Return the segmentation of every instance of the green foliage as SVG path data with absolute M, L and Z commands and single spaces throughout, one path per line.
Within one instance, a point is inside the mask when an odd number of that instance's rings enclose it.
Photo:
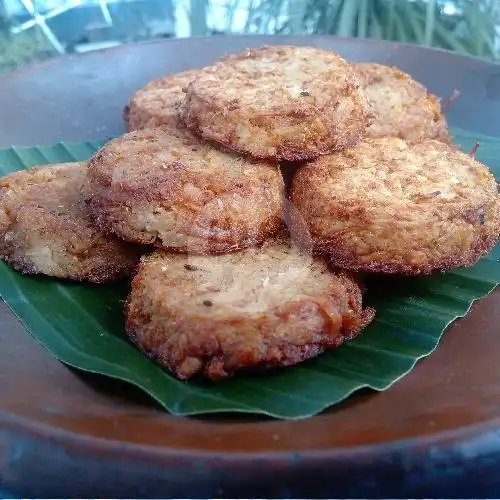
M 244 30 L 248 33 L 330 34 L 344 36 L 373 38 L 413 43 L 437 47 L 492 59 L 498 59 L 497 29 L 500 25 L 500 0 L 294 0 L 227 0 L 225 30 L 228 34 L 232 31 L 236 11 L 241 8 L 250 7 Z M 36 28 L 14 35 L 9 35 L 8 27 L 9 21 L 6 16 L 4 0 L 0 0 L 0 72 L 16 69 L 29 63 L 43 60 L 55 56 L 55 52 L 45 36 Z M 207 33 L 207 14 L 211 0 L 190 0 L 190 18 L 193 34 Z
M 127 381 L 137 386 L 157 400 L 164 408 L 176 415 L 204 414 L 218 412 L 239 412 L 264 414 L 278 418 L 293 419 L 308 417 L 346 398 L 356 390 L 367 387 L 384 391 L 411 370 L 419 359 L 431 353 L 435 349 L 444 330 L 450 322 L 466 313 L 474 300 L 487 294 L 500 283 L 500 244 L 491 253 L 471 268 L 455 270 L 446 274 L 408 279 L 380 279 L 369 281 L 365 303 L 375 307 L 377 312 L 374 322 L 356 339 L 307 363 L 265 373 L 259 377 L 242 375 L 217 384 L 198 380 L 181 382 L 157 366 L 128 342 L 124 333 L 123 303 L 130 286 L 126 283 L 98 286 L 40 277 L 22 276 L 0 261 L 0 296 L 41 344 L 57 358 L 71 366 Z M 11 148 L 0 152 L 0 175 L 38 164 L 87 159 L 101 144 L 95 143 L 61 144 L 36 148 Z M 497 175 L 500 147 L 494 138 L 482 137 L 454 129 L 455 139 L 467 151 L 477 138 L 482 141 L 477 157 L 489 164 Z
M 500 25 L 500 9 L 498 0 L 458 0 L 454 2 L 439 0 L 287 0 L 254 0 L 245 31 L 251 33 L 273 32 L 282 33 L 332 34 L 341 36 L 366 37 L 428 45 L 489 58 L 497 58 L 499 54 L 495 43 L 496 35 L 496 27 Z
M 26 31 L 15 35 L 9 34 L 7 30 L 0 31 L 0 72 L 10 71 L 21 67 L 32 62 L 41 61 L 57 55 L 49 42 L 41 32 L 36 27 Z

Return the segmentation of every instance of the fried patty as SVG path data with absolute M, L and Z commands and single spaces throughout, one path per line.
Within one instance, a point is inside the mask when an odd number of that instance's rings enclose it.
M 314 258 L 285 242 L 268 240 L 261 248 L 254 247 L 237 253 L 218 256 L 188 256 L 157 251 L 142 260 L 125 308 L 127 332 L 134 343 L 149 357 L 183 380 L 201 372 L 213 380 L 229 377 L 242 368 L 266 368 L 292 365 L 316 356 L 327 349 L 331 349 L 356 336 L 373 319 L 374 311 L 368 308 L 363 310 L 361 290 L 356 282 L 346 274 L 334 274 L 322 258 Z
M 87 184 L 87 163 L 65 163 L 39 167 L 12 173 L 0 179 L 0 257 L 16 269 L 27 274 L 43 274 L 56 277 L 77 280 L 85 280 L 97 283 L 111 281 L 132 273 L 139 260 L 140 250 L 135 246 L 106 235 L 93 226 L 86 211 L 84 200 L 84 194 Z
M 293 161 L 310 160 L 331 151 L 343 149 L 358 142 L 363 135 L 368 121 L 368 104 L 350 65 L 336 53 L 310 47 L 276 46 L 266 46 L 261 48 L 246 50 L 243 54 L 229 56 L 216 63 L 201 70 L 197 77 L 188 87 L 182 115 L 187 127 L 203 137 L 215 141 L 232 150 L 258 158 Z
M 442 112 L 439 98 L 429 93 L 426 88 L 407 74 L 395 67 L 374 63 L 355 63 L 353 66 L 362 88 L 367 98 L 374 117 L 367 129 L 367 136 L 374 137 L 394 136 L 409 141 L 413 141 L 425 138 L 435 139 L 447 143 L 452 142 L 447 126 L 446 120 Z
M 199 70 L 189 70 L 177 74 L 169 75 L 159 79 L 150 82 L 134 94 L 125 109 L 124 116 L 128 131 L 157 127 L 163 128 L 183 126 L 183 123 L 179 116 L 179 108 L 186 94 L 183 91 L 196 76 Z
M 151 129 L 132 132 L 109 142 L 90 160 L 89 169 L 90 187 L 89 208 L 97 225 L 103 230 L 111 232 L 128 241 L 153 245 L 179 251 L 190 251 L 203 254 L 234 251 L 262 241 L 276 232 L 282 225 L 284 186 L 282 176 L 276 166 L 250 160 L 225 153 L 200 140 L 185 129 L 172 129 L 167 130 Z
M 496 181 L 488 168 L 468 155 L 441 142 L 429 139 L 411 144 L 397 138 L 366 139 L 353 148 L 337 154 L 323 157 L 314 162 L 301 167 L 294 178 L 291 193 L 291 203 L 303 216 L 318 251 L 329 253 L 334 264 L 350 270 L 413 275 L 472 265 L 492 248 L 498 239 L 500 228 L 500 204 Z

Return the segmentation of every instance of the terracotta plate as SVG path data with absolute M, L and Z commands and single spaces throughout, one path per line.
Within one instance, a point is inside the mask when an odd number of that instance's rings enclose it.
M 495 496 L 500 487 L 500 298 L 498 290 L 475 305 L 467 317 L 451 326 L 437 351 L 393 388 L 381 394 L 363 393 L 317 417 L 303 421 L 285 422 L 245 417 L 177 418 L 167 415 L 131 386 L 76 372 L 57 362 L 30 337 L 4 305 L 0 304 L 0 488 L 25 497 L 230 497 L 384 497 Z M 131 92 L 151 79 L 167 73 L 204 65 L 224 54 L 267 43 L 307 44 L 334 49 L 351 60 L 368 60 L 397 65 L 425 83 L 436 94 L 447 97 L 455 87 L 462 93 L 448 113 L 451 125 L 495 136 L 500 132 L 500 67 L 478 59 L 406 45 L 324 37 L 216 37 L 153 42 L 56 59 L 0 78 L 0 147 L 100 138 L 122 132 L 121 111 Z

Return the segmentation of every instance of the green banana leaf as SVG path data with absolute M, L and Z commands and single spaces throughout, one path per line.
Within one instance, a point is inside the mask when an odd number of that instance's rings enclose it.
M 240 376 L 218 383 L 199 381 L 181 382 L 143 356 L 125 337 L 123 323 L 123 303 L 128 290 L 128 283 L 99 286 L 62 281 L 48 278 L 23 276 L 0 261 L 0 296 L 33 336 L 55 357 L 70 366 L 130 382 L 145 391 L 174 415 L 189 415 L 222 412 L 239 412 L 261 414 L 284 419 L 295 419 L 309 417 L 343 400 L 362 387 L 380 391 L 386 389 L 407 374 L 421 358 L 431 353 L 436 347 L 443 332 L 452 321 L 468 312 L 473 301 L 491 292 L 500 282 L 500 246 L 498 246 L 475 266 L 436 276 L 404 279 L 373 278 L 369 281 L 365 303 L 377 309 L 376 319 L 358 338 L 309 362 L 257 376 Z M 61 143 L 48 147 L 14 148 L 0 151 L 0 175 L 41 164 L 87 159 L 102 143 L 86 142 L 75 144 Z M 467 152 L 477 139 L 481 144 L 476 157 L 488 164 L 498 177 L 500 173 L 500 146 L 494 139 L 455 129 L 455 140 Z

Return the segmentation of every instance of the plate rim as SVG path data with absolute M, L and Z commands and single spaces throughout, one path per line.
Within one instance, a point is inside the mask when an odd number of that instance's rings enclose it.
M 298 453 L 291 451 L 265 452 L 244 452 L 239 453 L 195 450 L 184 451 L 174 448 L 151 446 L 106 439 L 70 431 L 22 417 L 12 415 L 0 409 L 0 433 L 8 427 L 15 433 L 25 437 L 29 435 L 35 439 L 54 440 L 71 449 L 75 444 L 92 451 L 96 456 L 105 452 L 121 458 L 128 456 L 136 461 L 139 455 L 161 462 L 164 466 L 166 462 L 184 459 L 194 460 L 208 457 L 220 460 L 222 464 L 236 461 L 240 466 L 257 465 L 263 460 L 288 461 Z M 467 453 L 457 449 L 457 443 L 472 442 L 484 439 L 493 433 L 497 436 L 500 425 L 500 418 L 478 424 L 465 426 L 457 429 L 436 432 L 420 437 L 390 441 L 380 444 L 343 446 L 319 450 L 313 449 L 299 452 L 301 460 L 323 460 L 325 464 L 334 464 L 348 457 L 362 456 L 368 458 L 386 454 L 392 460 L 402 460 L 402 454 L 406 451 L 411 452 L 414 457 L 416 448 L 425 461 L 429 447 L 438 445 L 458 453 Z M 469 56 L 446 50 L 375 39 L 346 38 L 328 35 L 268 35 L 267 38 L 282 39 L 292 37 L 305 39 L 339 41 L 357 44 L 372 43 L 395 49 L 402 46 L 404 50 L 438 52 L 461 61 L 473 62 L 480 66 L 500 69 L 500 64 L 478 57 Z M 127 44 L 94 52 L 74 55 L 70 54 L 43 62 L 34 64 L 0 76 L 0 81 L 29 73 L 54 64 L 64 64 L 66 60 L 80 59 L 99 56 L 103 53 L 114 54 L 133 45 L 187 44 L 214 37 L 197 37 L 148 40 L 135 44 Z M 263 38 L 267 35 L 223 35 L 229 48 L 233 37 L 250 39 Z M 500 442 L 490 450 L 500 459 Z M 429 465 L 435 463 L 430 460 Z

